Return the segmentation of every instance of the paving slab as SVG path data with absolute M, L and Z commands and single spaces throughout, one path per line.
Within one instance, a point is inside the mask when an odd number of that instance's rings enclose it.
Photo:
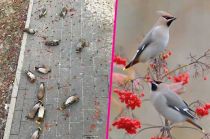
M 15 90 L 13 90 L 12 101 L 10 113 L 8 118 L 11 122 L 8 121 L 4 139 L 28 139 L 38 126 L 34 121 L 29 120 L 25 117 L 34 104 L 37 102 L 36 95 L 38 88 L 40 82 L 45 82 L 46 86 L 46 94 L 43 102 L 46 109 L 46 113 L 44 121 L 41 125 L 42 131 L 40 139 L 105 139 L 108 95 L 108 81 L 111 57 L 113 18 L 113 14 L 114 0 L 106 0 L 102 1 L 90 0 L 30 0 L 30 11 L 28 17 L 30 17 L 30 25 L 28 20 L 27 23 L 30 27 L 37 30 L 36 35 L 30 35 L 24 34 L 24 38 L 22 46 L 21 56 L 17 70 L 18 80 L 14 83 Z M 63 111 L 57 109 L 65 100 L 69 96 L 76 93 L 80 97 L 80 101 Z M 52 71 L 46 75 L 42 75 L 34 71 L 34 67 L 43 64 L 51 67 Z M 80 53 L 76 53 L 76 46 L 80 39 L 85 39 L 90 45 L 84 48 Z M 37 81 L 33 84 L 28 81 L 23 71 L 30 70 L 37 76 Z M 60 46 L 48 47 L 43 44 L 45 40 L 60 39 L 61 41 Z M 64 6 L 68 7 L 68 12 L 65 18 L 59 17 L 59 13 Z M 39 19 L 40 9 L 44 7 L 48 10 L 45 17 Z

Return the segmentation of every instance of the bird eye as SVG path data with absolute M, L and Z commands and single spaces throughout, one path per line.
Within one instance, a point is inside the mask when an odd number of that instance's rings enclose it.
M 165 16 L 161 16 L 167 20 L 172 18 L 174 17 Z

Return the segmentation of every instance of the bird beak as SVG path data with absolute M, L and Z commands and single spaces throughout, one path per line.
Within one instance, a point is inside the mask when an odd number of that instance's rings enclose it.
M 172 21 L 176 20 L 176 17 L 174 17 L 169 20 L 173 20 Z
M 177 18 L 173 17 L 167 21 L 167 26 L 169 27 L 174 20 L 177 20 L 175 19 Z

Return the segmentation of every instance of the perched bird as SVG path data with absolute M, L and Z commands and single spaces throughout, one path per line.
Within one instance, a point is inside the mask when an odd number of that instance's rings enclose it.
M 25 28 L 24 30 L 23 28 L 23 31 L 29 34 L 31 34 L 33 35 L 37 32 L 33 29 L 29 28 Z
M 34 132 L 31 137 L 31 139 L 39 139 L 40 135 L 41 129 L 39 126 Z
M 41 100 L 40 102 L 39 100 L 33 107 L 30 111 L 26 117 L 26 118 L 30 119 L 34 119 L 38 111 L 38 110 L 42 104 Z
M 151 97 L 151 101 L 157 111 L 164 117 L 171 122 L 174 123 L 184 122 L 185 121 L 190 123 L 198 128 L 203 131 L 202 127 L 195 123 L 196 116 L 195 112 L 190 108 L 186 102 L 182 100 L 182 98 L 178 95 L 165 83 L 164 83 L 157 81 L 152 81 L 151 84 L 151 92 L 152 90 Z
M 169 28 L 171 24 L 176 18 L 170 14 L 166 12 L 162 11 L 159 11 L 160 15 L 161 15 L 154 26 L 153 27 L 146 35 L 142 41 L 139 45 L 139 47 L 135 55 L 131 61 L 128 65 L 126 65 L 124 69 L 127 69 L 132 66 L 140 62 L 144 63 L 156 57 L 167 47 L 169 40 Z
M 61 12 L 60 13 L 60 17 L 63 17 L 63 19 L 66 15 L 68 11 L 67 7 L 63 7 Z
M 35 66 L 35 70 L 40 73 L 45 74 L 49 73 L 50 71 L 51 73 L 51 69 L 48 67 L 44 65 L 40 65 L 42 66 Z
M 79 97 L 75 94 L 67 98 L 65 102 L 64 102 L 60 108 L 60 110 L 62 110 L 66 109 L 66 108 L 74 103 L 78 102 L 79 101 Z
M 61 40 L 48 40 L 50 41 L 46 41 L 45 44 L 47 46 L 58 46 L 60 44 Z
M 38 100 L 42 100 L 44 98 L 45 92 L 45 86 L 44 82 L 41 82 L 39 87 L 37 96 Z
M 37 124 L 41 124 L 44 118 L 45 112 L 45 108 L 43 104 L 39 107 L 38 116 L 38 117 L 36 121 Z
M 25 72 L 28 78 L 28 80 L 32 83 L 34 83 L 36 81 L 36 77 L 29 69 L 28 71 L 26 70 Z
M 39 18 L 40 18 L 44 17 L 47 13 L 47 9 L 46 8 L 42 8 L 40 14 L 39 13 Z

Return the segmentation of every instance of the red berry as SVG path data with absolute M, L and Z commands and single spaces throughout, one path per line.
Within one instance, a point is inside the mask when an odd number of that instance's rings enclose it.
M 169 70 L 167 70 L 169 69 L 165 67 L 163 68 L 165 73 L 167 74 Z
M 210 110 L 210 103 L 206 103 L 204 106 L 204 108 L 208 110 L 209 108 Z
M 136 108 L 136 107 L 140 107 L 141 105 L 141 101 L 139 97 L 138 99 L 138 96 L 132 92 L 124 90 L 114 89 L 114 91 L 118 96 L 121 102 L 124 103 L 125 103 L 125 104 L 127 108 L 131 108 L 132 110 Z
M 208 111 L 206 110 L 202 107 L 197 107 L 195 111 L 197 115 L 202 117 L 206 115 L 208 115 Z
M 155 66 L 155 64 L 150 64 L 150 66 L 153 70 Z
M 171 56 L 172 55 L 172 51 L 168 51 L 168 55 Z
M 140 97 L 144 97 L 145 95 L 145 93 L 143 92 L 141 92 Z
M 116 56 L 113 58 L 113 62 L 119 65 L 124 65 L 125 67 L 126 63 L 126 59 L 119 57 L 121 56 Z
M 190 76 L 188 72 L 184 73 L 182 73 L 178 75 L 173 77 L 173 81 L 176 82 L 183 82 L 183 85 L 187 84 L 188 82 L 189 84 Z
M 129 134 L 135 134 L 138 132 L 136 131 L 138 128 L 142 128 L 141 127 L 140 121 L 136 120 L 137 119 L 132 119 L 128 117 L 120 117 L 118 120 L 114 121 L 112 125 L 116 127 L 118 129 L 122 129 L 127 130 L 125 131 Z

